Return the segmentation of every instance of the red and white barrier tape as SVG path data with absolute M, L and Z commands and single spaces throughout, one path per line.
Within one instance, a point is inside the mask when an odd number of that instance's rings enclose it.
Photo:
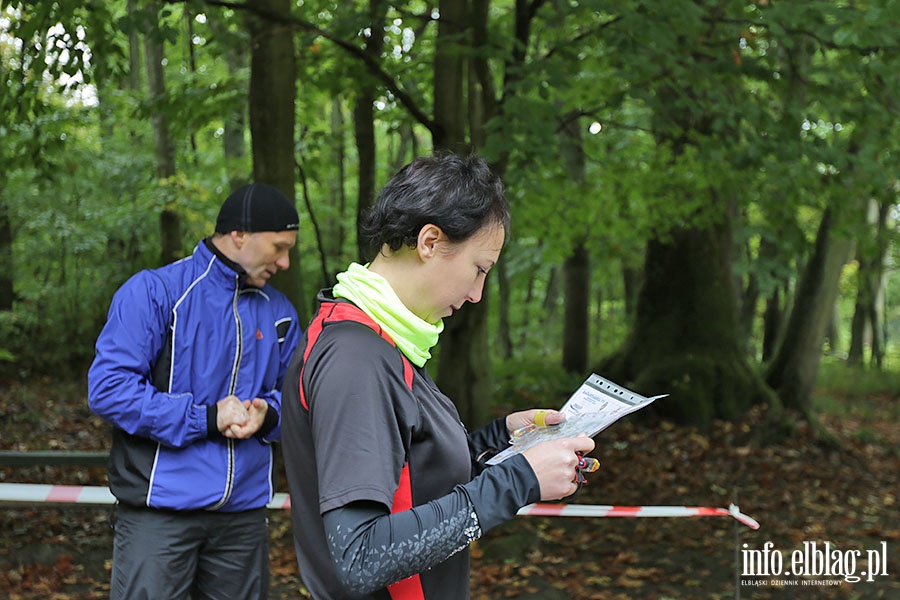
M 622 506 L 598 505 L 559 504 L 538 503 L 526 506 L 518 511 L 518 515 L 535 516 L 570 517 L 692 517 L 715 516 L 731 516 L 743 524 L 753 529 L 757 529 L 761 526 L 757 521 L 742 513 L 736 505 L 732 504 L 727 509 L 723 508 L 676 506 Z
M 517 512 L 521 516 L 582 517 L 683 517 L 730 516 L 753 529 L 759 529 L 759 523 L 750 517 L 740 512 L 737 506 L 733 504 L 726 509 L 722 508 L 675 506 L 620 506 L 536 503 L 524 507 Z M 0 483 L 0 502 L 37 503 L 114 504 L 116 500 L 107 487 L 8 483 Z M 284 493 L 277 493 L 267 506 L 271 509 L 290 509 L 290 497 Z
M 25 503 L 49 503 L 53 504 L 66 503 L 93 505 L 110 505 L 116 503 L 116 499 L 107 487 L 62 485 L 9 483 L 0 483 L 0 502 Z M 287 493 L 275 494 L 273 499 L 267 506 L 274 509 L 284 509 L 290 507 L 290 499 Z

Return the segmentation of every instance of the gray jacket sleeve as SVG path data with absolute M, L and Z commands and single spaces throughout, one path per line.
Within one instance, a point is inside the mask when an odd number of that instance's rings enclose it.
M 331 554 L 343 584 L 350 595 L 361 597 L 434 566 L 463 549 L 493 527 L 513 518 L 519 508 L 540 499 L 539 483 L 527 460 L 521 455 L 516 455 L 500 464 L 487 469 L 467 484 L 457 486 L 446 496 L 406 511 L 390 514 L 383 505 L 373 502 L 356 502 L 324 513 L 324 524 Z

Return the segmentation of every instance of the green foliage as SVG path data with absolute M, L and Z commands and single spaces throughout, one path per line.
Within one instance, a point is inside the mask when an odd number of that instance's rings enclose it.
M 667 2 L 584 0 L 579 2 L 534 4 L 526 45 L 516 46 L 517 2 L 491 2 L 487 43 L 476 48 L 464 37 L 455 49 L 467 57 L 485 59 L 499 110 L 486 126 L 483 154 L 502 165 L 513 212 L 512 238 L 503 254 L 509 277 L 510 334 L 517 353 L 541 357 L 522 370 L 520 385 L 497 364 L 503 397 L 513 398 L 544 380 L 573 388 L 555 366 L 561 339 L 560 265 L 579 242 L 590 249 L 595 342 L 604 352 L 628 336 L 622 269 L 640 269 L 648 239 L 663 239 L 675 228 L 705 227 L 728 217 L 743 253 L 734 273 L 745 281 L 754 276 L 764 300 L 777 290 L 789 290 L 806 259 L 823 208 L 873 198 L 892 204 L 897 198 L 898 9 L 895 2 Z M 14 310 L 0 316 L 0 363 L 26 373 L 86 361 L 112 292 L 131 272 L 157 264 L 160 208 L 175 208 L 181 217 L 184 253 L 208 232 L 219 202 L 233 183 L 250 177 L 250 155 L 226 159 L 221 148 L 226 124 L 246 116 L 249 44 L 244 11 L 199 2 L 163 3 L 158 15 L 145 5 L 130 16 L 123 2 L 65 2 L 6 2 L 0 20 L 0 189 L 13 231 Z M 431 114 L 437 16 L 432 5 L 416 0 L 389 6 L 383 20 L 374 22 L 368 3 L 310 0 L 293 6 L 298 71 L 297 132 L 298 198 L 305 199 L 299 245 L 309 295 L 355 256 L 355 201 L 358 161 L 354 148 L 353 109 L 361 83 L 376 85 L 377 185 L 396 168 L 430 148 L 429 132 L 410 108 Z M 129 81 L 129 33 L 154 36 L 165 41 L 167 97 L 152 101 Z M 168 117 L 177 157 L 176 177 L 156 180 L 149 116 L 161 112 Z M 570 122 L 578 125 L 585 164 L 582 177 L 561 150 L 561 132 Z M 364 50 L 374 40 L 384 41 L 383 50 L 366 65 L 348 47 Z M 858 237 L 862 221 L 852 212 L 843 216 L 842 233 Z M 888 318 L 898 327 L 896 289 L 887 287 Z M 384 84 L 387 77 L 408 97 L 406 103 Z M 852 279 L 845 278 L 844 307 L 854 292 Z M 311 217 L 316 218 L 324 242 L 318 247 Z
M 52 81 L 72 66 L 59 57 L 60 70 L 34 71 L 34 61 L 21 62 L 5 51 L 32 36 L 39 40 L 46 38 L 58 45 L 52 47 L 71 50 L 81 39 L 98 42 L 90 47 L 116 50 L 116 45 L 96 41 L 117 31 L 108 21 L 106 30 L 86 27 L 64 33 L 42 34 L 58 18 L 81 26 L 87 22 L 74 3 L 51 3 L 35 13 L 8 12 L 8 37 L 0 36 L 6 85 L 29 100 L 14 107 L 1 102 L 8 117 L 4 119 L 2 154 L 9 168 L 0 177 L 0 189 L 12 231 L 14 310 L 2 314 L 3 371 L 24 375 L 37 372 L 77 371 L 91 358 L 93 342 L 105 319 L 105 311 L 113 292 L 134 271 L 159 264 L 159 213 L 163 207 L 173 208 L 182 216 L 183 250 L 188 253 L 198 239 L 210 233 L 216 210 L 227 189 L 225 166 L 209 150 L 220 143 L 221 114 L 228 104 L 238 101 L 240 84 L 210 61 L 211 70 L 200 69 L 192 84 L 184 71 L 173 78 L 176 101 L 167 106 L 173 118 L 187 113 L 178 137 L 186 149 L 188 129 L 193 135 L 197 151 L 189 160 L 196 167 L 162 182 L 156 179 L 151 135 L 138 97 L 125 89 L 107 87 L 93 88 L 102 94 L 102 106 L 74 101 L 74 90 L 63 95 L 40 92 L 47 83 L 34 83 L 32 92 L 23 87 L 34 82 Z M 91 62 L 107 67 L 105 73 L 114 75 L 118 70 L 110 59 L 116 55 L 95 56 Z M 87 61 L 73 63 L 90 80 Z M 128 27 L 135 25 L 121 20 L 117 23 Z
M 573 391 L 580 385 L 587 375 L 567 373 L 559 366 L 560 362 L 557 356 L 544 354 L 530 354 L 513 361 L 495 361 L 492 370 L 495 387 L 493 401 L 495 410 L 500 414 L 538 407 L 559 408 Z
M 826 357 L 822 363 L 819 379 L 819 384 L 822 389 L 833 395 L 857 397 L 864 397 L 885 396 L 890 399 L 895 398 L 900 387 L 900 369 L 896 368 L 897 364 L 889 365 L 893 368 L 882 370 L 862 368 L 857 366 L 848 365 L 843 361 L 833 357 Z M 896 410 L 900 413 L 900 405 L 893 401 Z
M 128 244 L 141 244 L 147 237 L 145 221 L 126 204 L 110 201 L 109 189 L 98 189 L 95 168 L 104 165 L 102 154 L 89 144 L 65 144 L 65 152 L 47 152 L 46 161 L 61 167 L 50 176 L 44 178 L 38 169 L 17 171 L 6 187 L 5 195 L 15 236 L 13 248 L 16 302 L 13 313 L 4 320 L 4 339 L 10 340 L 10 349 L 17 357 L 16 368 L 27 370 L 58 369 L 76 365 L 88 356 L 90 345 L 84 342 L 94 338 L 112 290 L 121 282 L 121 276 L 113 266 L 121 262 L 135 264 L 126 259 Z M 75 121 L 58 120 L 57 138 L 77 140 L 67 124 Z M 132 251 L 139 257 L 140 247 Z
M 871 444 L 885 444 L 896 452 L 896 445 L 888 441 L 897 419 L 900 418 L 900 405 L 897 401 L 897 390 L 900 383 L 900 372 L 897 368 L 897 355 L 892 358 L 893 363 L 889 369 L 879 370 L 850 365 L 833 357 L 828 357 L 823 361 L 814 402 L 815 409 L 822 414 L 835 417 L 842 422 L 851 424 L 855 430 L 854 437 L 858 443 Z
M 13 248 L 16 302 L 13 312 L 2 320 L 3 338 L 11 343 L 6 349 L 18 357 L 14 367 L 21 372 L 81 368 L 92 355 L 92 344 L 104 320 L 106 308 L 115 289 L 133 272 L 158 264 L 159 222 L 146 216 L 158 214 L 163 206 L 175 207 L 182 216 L 185 253 L 200 238 L 209 234 L 221 196 L 182 175 L 168 180 L 147 182 L 142 174 L 152 170 L 152 155 L 129 154 L 126 148 L 117 148 L 112 140 L 100 148 L 89 126 L 76 133 L 70 129 L 75 120 L 60 120 L 65 151 L 48 155 L 45 160 L 62 166 L 50 177 L 42 177 L 39 170 L 21 170 L 8 182 L 5 195 L 15 236 Z M 87 110 L 79 121 L 88 124 L 92 121 Z

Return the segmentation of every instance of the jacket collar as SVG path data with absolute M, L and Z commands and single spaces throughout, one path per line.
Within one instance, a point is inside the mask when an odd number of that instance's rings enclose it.
M 221 263 L 224 268 L 223 271 L 231 271 L 224 274 L 232 278 L 236 275 L 240 288 L 251 287 L 246 284 L 246 273 L 242 266 L 225 256 L 212 242 L 212 238 L 208 237 L 203 239 L 198 248 L 204 248 Z

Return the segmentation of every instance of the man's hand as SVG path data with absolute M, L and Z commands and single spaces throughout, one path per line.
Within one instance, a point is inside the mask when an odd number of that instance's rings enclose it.
M 251 400 L 247 400 L 243 401 L 242 405 L 248 416 L 246 422 L 232 424 L 223 434 L 227 437 L 237 439 L 247 439 L 256 433 L 264 423 L 266 414 L 269 406 L 265 400 L 258 398 Z
M 249 420 L 250 416 L 247 409 L 237 396 L 231 395 L 222 399 L 217 402 L 217 420 L 216 425 L 219 432 L 228 437 L 228 432 L 232 426 L 239 426 L 244 424 Z

